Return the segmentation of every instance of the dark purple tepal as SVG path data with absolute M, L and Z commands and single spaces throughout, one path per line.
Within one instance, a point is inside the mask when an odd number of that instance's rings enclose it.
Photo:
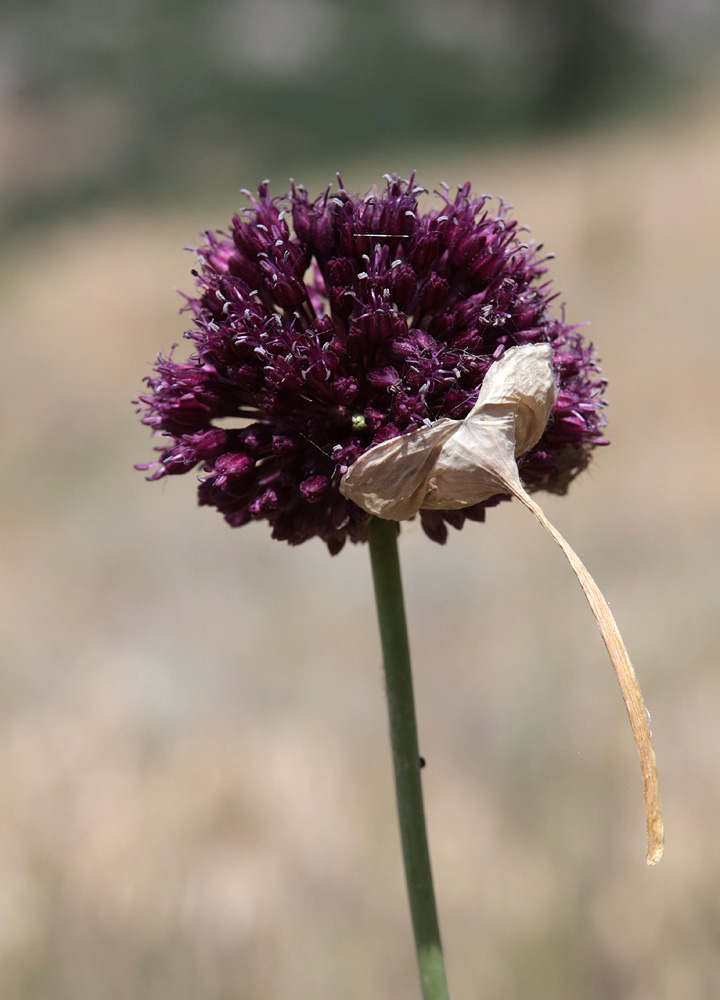
M 521 460 L 520 472 L 527 488 L 564 492 L 572 478 L 586 466 L 592 448 L 605 442 L 602 391 L 594 350 L 574 327 L 550 315 L 551 289 L 540 247 L 524 243 L 504 204 L 490 213 L 488 196 L 474 197 L 466 183 L 451 197 L 446 187 L 439 192 L 439 205 L 421 213 L 417 199 L 426 192 L 414 182 L 391 177 L 383 190 L 359 196 L 339 185 L 312 202 L 302 186 L 273 199 L 265 182 L 227 233 L 208 233 L 198 251 L 197 297 L 187 300 L 195 325 L 187 334 L 195 349 L 188 361 L 159 357 L 147 394 L 139 396 L 143 422 L 168 439 L 157 461 L 141 466 L 155 479 L 201 467 L 199 503 L 216 507 L 233 527 L 266 518 L 274 538 L 298 544 L 318 535 L 335 555 L 347 540 L 365 541 L 368 515 L 338 492 L 341 475 L 371 445 L 442 417 L 463 418 L 471 410 L 489 366 L 512 346 L 544 342 L 552 344 L 558 397 L 542 440 Z M 420 512 L 424 530 L 434 541 L 445 542 L 448 524 L 460 529 L 466 518 L 481 520 L 494 499 L 464 510 Z

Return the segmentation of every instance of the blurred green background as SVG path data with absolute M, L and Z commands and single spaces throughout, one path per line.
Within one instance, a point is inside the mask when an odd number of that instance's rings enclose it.
M 571 321 L 588 320 L 607 375 L 611 440 L 565 498 L 547 498 L 546 511 L 581 554 L 614 607 L 652 712 L 666 818 L 667 854 L 657 869 L 646 869 L 640 772 L 620 694 L 589 611 L 563 558 L 527 512 L 507 503 L 437 548 L 413 522 L 402 534 L 431 843 L 451 983 L 457 999 L 712 1000 L 720 980 L 720 578 L 717 283 L 720 212 L 720 10 L 711 0 L 548 2 L 249 0 L 213 4 L 5 0 L 0 9 L 0 323 L 2 348 L 0 529 L 0 994 L 9 1000 L 296 1000 L 418 997 L 397 830 L 367 551 L 354 547 L 331 559 L 319 542 L 293 549 L 272 541 L 264 523 L 233 532 L 213 510 L 196 509 L 192 476 L 149 486 L 131 464 L 148 459 L 152 445 L 129 405 L 156 354 L 182 338 L 175 287 L 191 289 L 189 244 L 207 227 L 223 227 L 242 201 L 238 191 L 268 177 L 279 194 L 292 176 L 318 192 L 340 171 L 347 185 L 364 191 L 387 171 L 417 171 L 426 188 L 465 181 L 512 201 L 517 217 L 557 255 L 552 272 Z

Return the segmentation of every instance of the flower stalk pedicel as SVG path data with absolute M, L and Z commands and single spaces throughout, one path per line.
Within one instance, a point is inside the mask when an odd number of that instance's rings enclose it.
M 397 805 L 407 889 L 414 934 L 420 979 L 425 1000 L 449 1000 L 449 996 L 434 893 L 424 811 L 419 750 L 409 647 L 398 553 L 396 523 L 373 517 L 369 529 L 369 544 L 383 657 Z

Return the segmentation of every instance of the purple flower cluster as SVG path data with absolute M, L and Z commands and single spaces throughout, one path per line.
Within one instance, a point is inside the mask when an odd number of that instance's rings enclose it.
M 226 233 L 208 233 L 198 251 L 197 297 L 187 299 L 195 327 L 186 334 L 196 348 L 187 362 L 159 356 L 147 393 L 139 397 L 143 422 L 168 439 L 157 462 L 143 465 L 153 479 L 201 467 L 199 503 L 216 507 L 233 527 L 264 518 L 271 523 L 273 537 L 296 545 L 318 535 L 335 555 L 347 540 L 364 541 L 369 517 L 337 489 L 344 471 L 372 445 L 442 417 L 463 418 L 471 410 L 488 367 L 512 346 L 542 342 L 552 344 L 558 394 L 552 417 L 540 442 L 521 460 L 520 470 L 527 488 L 562 492 L 603 439 L 602 389 L 593 349 L 573 327 L 549 314 L 552 294 L 540 248 L 525 244 L 502 202 L 496 214 L 489 211 L 488 196 L 474 197 L 466 183 L 452 197 L 446 187 L 439 192 L 440 205 L 422 213 L 417 200 L 425 191 L 414 182 L 391 177 L 384 190 L 361 197 L 339 186 L 311 202 L 304 188 L 293 186 L 291 194 L 271 199 L 266 182 Z M 422 526 L 433 541 L 445 542 L 448 523 L 459 530 L 465 519 L 482 520 L 495 499 L 461 511 L 421 511 Z

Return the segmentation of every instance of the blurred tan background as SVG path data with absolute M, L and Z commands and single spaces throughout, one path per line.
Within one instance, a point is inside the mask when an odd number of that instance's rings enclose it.
M 148 485 L 131 464 L 148 459 L 152 443 L 129 405 L 157 352 L 180 340 L 184 325 L 174 287 L 189 289 L 191 258 L 181 250 L 205 227 L 222 227 L 241 202 L 237 190 L 270 175 L 279 194 L 291 173 L 318 192 L 341 169 L 346 184 L 363 190 L 389 171 L 417 170 L 424 186 L 464 181 L 511 200 L 518 218 L 557 255 L 552 274 L 573 321 L 588 320 L 608 379 L 610 440 L 565 499 L 547 498 L 545 510 L 581 554 L 610 601 L 636 665 L 653 719 L 668 843 L 659 868 L 646 868 L 640 771 L 621 697 L 591 614 L 562 555 L 525 510 L 506 503 L 438 548 L 412 523 L 401 533 L 432 852 L 450 978 L 455 998 L 711 1000 L 720 981 L 720 602 L 718 272 L 720 105 L 713 10 L 647 3 L 633 9 L 634 27 L 609 6 L 580 4 L 584 22 L 559 3 L 547 5 L 550 26 L 534 47 L 519 3 L 508 23 L 486 4 L 368 6 L 365 20 L 344 3 L 302 3 L 302 18 L 275 2 L 225 4 L 207 28 L 193 3 L 83 10 L 75 4 L 10 4 L 0 17 L 0 194 L 6 224 L 0 248 L 3 473 L 0 489 L 0 994 L 8 1000 L 233 1000 L 414 999 L 418 992 L 398 841 L 379 652 L 366 550 L 352 547 L 332 560 L 319 542 L 293 549 L 272 541 L 264 523 L 232 531 L 214 511 L 196 508 L 193 476 Z M 458 77 L 427 81 L 421 59 L 432 50 Z M 601 49 L 581 47 L 608 24 Z M 343 44 L 353 58 L 342 90 Z M 635 56 L 657 55 L 643 76 Z

